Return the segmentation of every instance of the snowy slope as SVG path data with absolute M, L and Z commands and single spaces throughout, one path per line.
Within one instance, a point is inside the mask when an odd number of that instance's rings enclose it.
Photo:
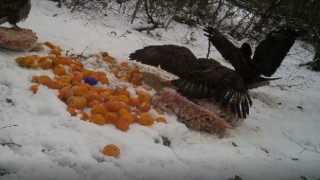
M 21 53 L 0 49 L 0 142 L 13 142 L 20 145 L 0 146 L 0 169 L 5 169 L 11 173 L 0 177 L 0 179 L 188 179 L 228 179 L 237 175 L 245 179 L 300 179 L 304 177 L 315 180 L 320 178 L 320 78 L 319 74 L 298 66 L 299 63 L 312 59 L 312 53 L 303 48 L 301 42 L 296 42 L 283 64 L 274 76 L 283 78 L 269 86 L 252 90 L 253 104 L 249 117 L 239 126 L 229 131 L 229 136 L 221 139 L 213 135 L 189 130 L 173 116 L 168 116 L 168 124 L 157 123 L 151 127 L 136 125 L 131 126 L 128 132 L 122 132 L 110 125 L 100 126 L 88 122 L 80 121 L 78 117 L 71 117 L 66 110 L 66 105 L 57 98 L 54 91 L 42 86 L 36 94 L 32 94 L 28 89 L 30 85 L 30 78 L 35 75 L 46 74 L 51 75 L 49 71 L 22 69 L 16 65 L 15 58 L 33 53 L 27 52 Z M 106 51 L 119 60 L 127 60 L 130 53 L 147 45 L 162 44 L 175 44 L 187 46 L 199 57 L 204 57 L 207 53 L 207 41 L 202 30 L 189 29 L 182 25 L 175 26 L 167 31 L 157 30 L 162 37 L 151 37 L 133 30 L 129 19 L 122 17 L 104 17 L 98 20 L 89 20 L 85 15 L 77 13 L 71 14 L 66 8 L 58 9 L 54 3 L 43 0 L 32 0 L 32 9 L 28 19 L 18 25 L 25 28 L 29 28 L 36 32 L 40 42 L 49 41 L 60 46 L 66 51 L 88 54 Z M 120 158 L 107 157 L 101 153 L 103 146 L 110 143 L 117 144 L 121 150 Z M 171 140 L 170 148 L 154 141 L 161 139 L 161 135 Z M 210 56 L 231 68 L 214 49 Z M 184 43 L 190 39 L 190 31 L 194 31 L 195 41 L 189 44 Z M 12 103 L 6 101 L 11 98 Z

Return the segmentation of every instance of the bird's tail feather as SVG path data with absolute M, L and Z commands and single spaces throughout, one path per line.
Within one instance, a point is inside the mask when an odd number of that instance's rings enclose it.
M 248 89 L 253 89 L 263 86 L 269 85 L 270 84 L 270 80 L 271 81 L 277 80 L 282 78 L 278 77 L 280 78 L 272 78 L 258 77 L 256 80 L 248 85 Z

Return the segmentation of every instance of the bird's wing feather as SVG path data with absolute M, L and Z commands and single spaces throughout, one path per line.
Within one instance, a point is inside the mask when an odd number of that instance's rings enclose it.
M 203 98 L 214 97 L 225 105 L 230 105 L 233 111 L 237 113 L 239 117 L 245 118 L 249 111 L 249 106 L 251 106 L 251 100 L 248 94 L 248 90 L 245 83 L 239 75 L 235 71 L 223 66 L 219 63 L 217 61 L 205 59 L 197 59 L 188 48 L 172 45 L 166 45 L 162 46 L 149 46 L 138 50 L 130 54 L 130 59 L 146 64 L 157 67 L 159 66 L 163 69 L 180 77 L 181 78 L 172 83 L 177 87 L 179 92 L 193 98 Z
M 251 98 L 248 94 L 248 90 L 247 86 L 245 82 L 239 74 L 235 71 L 223 66 L 217 61 L 211 59 L 203 60 L 203 65 L 204 69 L 197 69 L 190 72 L 195 79 L 199 79 L 198 82 L 200 81 L 204 83 L 210 83 L 211 89 L 214 89 L 214 92 L 212 92 L 217 100 L 223 104 L 221 105 L 230 105 L 231 109 L 236 113 L 237 113 L 239 117 L 245 118 L 247 113 L 249 115 L 249 108 L 252 104 Z
M 277 31 L 272 31 L 264 40 L 259 43 L 255 51 L 252 62 L 252 67 L 257 71 L 268 77 L 275 73 L 275 72 L 280 65 L 294 43 L 298 33 L 292 30 L 288 29 L 283 29 L 283 28 Z
M 130 59 L 135 60 L 142 63 L 157 67 L 160 66 L 164 70 L 176 75 L 181 78 L 188 78 L 189 72 L 193 69 L 198 67 L 194 67 L 197 63 L 197 59 L 194 55 L 188 48 L 174 45 L 164 45 L 162 46 L 148 46 L 142 49 L 136 51 L 130 54 Z
M 228 39 L 224 37 L 224 35 L 215 28 L 210 27 L 206 27 L 205 26 L 204 31 L 209 34 L 205 34 L 209 39 L 209 40 L 215 47 L 220 53 L 223 57 L 225 59 L 231 62 L 232 64 L 233 57 L 230 55 L 236 51 L 238 51 L 238 48 L 231 43 Z
M 216 29 L 211 27 L 205 27 L 204 31 L 208 33 L 209 34 L 205 34 L 209 39 L 209 40 L 215 47 L 225 59 L 229 61 L 235 69 L 245 80 L 251 78 L 256 75 L 252 75 L 252 70 L 249 63 L 250 59 L 248 59 L 245 55 L 243 51 L 235 46 L 226 38 L 225 38 L 223 34 Z

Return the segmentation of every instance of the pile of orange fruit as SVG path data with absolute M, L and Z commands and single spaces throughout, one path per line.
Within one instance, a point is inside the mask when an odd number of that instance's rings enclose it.
M 54 90 L 58 91 L 58 98 L 64 102 L 67 106 L 67 110 L 71 116 L 80 116 L 80 120 L 88 121 L 99 125 L 112 124 L 118 129 L 122 131 L 127 131 L 132 123 L 137 123 L 144 126 L 150 126 L 157 122 L 161 122 L 166 123 L 166 119 L 162 116 L 165 113 L 160 109 L 152 107 L 151 96 L 147 91 L 137 90 L 142 84 L 143 80 L 139 68 L 133 67 L 127 62 L 119 63 L 106 52 L 100 53 L 99 57 L 108 65 L 109 72 L 115 76 L 120 81 L 130 83 L 135 90 L 135 94 L 132 96 L 125 86 L 111 86 L 106 72 L 102 71 L 96 71 L 85 68 L 82 62 L 70 56 L 61 56 L 62 48 L 49 42 L 43 43 L 52 50 L 47 56 L 29 55 L 23 57 L 19 57 L 15 60 L 19 66 L 26 68 L 52 70 L 54 77 L 52 78 L 46 75 L 35 76 L 31 78 L 32 84 L 29 89 L 35 94 L 41 84 L 42 85 Z M 99 83 L 94 86 L 83 81 L 87 78 L 93 78 Z M 104 155 L 110 154 L 108 150 L 103 150 Z M 120 156 L 116 153 L 111 153 L 115 157 Z M 151 109 L 158 113 L 150 113 Z

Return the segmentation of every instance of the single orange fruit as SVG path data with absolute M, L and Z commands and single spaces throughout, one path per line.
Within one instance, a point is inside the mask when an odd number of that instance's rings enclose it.
M 45 45 L 51 49 L 54 49 L 56 46 L 50 42 L 46 41 L 48 42 L 44 42 L 44 46 Z
M 119 116 L 123 114 L 129 114 L 130 112 L 127 108 L 123 107 L 121 107 L 118 111 L 117 113 Z
M 112 156 L 116 158 L 118 158 L 120 155 L 120 151 L 119 147 L 113 144 L 110 144 L 106 145 L 103 149 L 103 154 L 107 156 Z
M 107 113 L 109 111 L 107 109 L 104 105 L 100 104 L 96 104 L 98 105 L 93 106 L 91 110 L 91 114 L 99 114 L 103 115 Z
M 97 86 L 91 86 L 90 90 L 95 92 L 99 94 L 105 90 L 101 87 Z
M 159 115 L 163 115 L 164 113 L 164 111 L 163 110 L 159 108 L 155 108 L 155 110 Z
M 74 60 L 73 63 L 73 65 L 77 66 L 81 68 L 85 67 L 84 66 L 82 62 L 78 60 Z
M 129 91 L 125 90 L 127 89 L 121 88 L 117 88 L 112 91 L 112 95 L 127 95 L 125 96 L 130 97 L 130 95 Z
M 55 75 L 62 76 L 66 75 L 67 73 L 64 67 L 60 66 L 56 66 L 53 68 L 53 72 Z
M 34 93 L 36 93 L 38 91 L 39 85 L 40 84 L 34 84 L 30 86 L 32 87 L 28 88 Z
M 129 123 L 127 121 L 120 119 L 115 123 L 116 128 L 122 131 L 127 131 L 129 128 Z
M 126 73 L 122 73 L 119 78 L 120 79 L 124 81 L 125 82 L 130 82 L 131 76 L 130 75 Z
M 103 101 L 102 100 L 102 99 L 99 95 L 98 93 L 89 91 L 88 93 L 83 96 L 83 97 L 87 99 L 88 102 L 95 100 L 99 102 Z
M 36 81 L 37 79 L 37 83 L 44 85 L 46 85 L 52 81 L 50 77 L 46 75 L 39 75 L 41 76 L 37 76 Z
M 102 52 L 99 54 L 103 57 L 105 57 L 109 56 L 108 52 Z
M 67 56 L 63 56 L 59 57 L 59 64 L 66 65 L 70 65 L 72 62 L 72 58 Z
M 100 80 L 101 84 L 109 84 L 109 79 L 106 77 L 108 76 L 102 75 L 99 76 L 99 82 Z
M 118 117 L 117 113 L 112 112 L 108 112 L 104 115 L 106 122 L 106 123 L 110 123 L 114 124 L 118 121 Z
M 129 97 L 126 95 L 120 94 L 122 95 L 119 95 L 115 98 L 120 102 L 122 102 L 126 104 L 129 104 Z
M 120 105 L 119 102 L 115 101 L 109 101 L 105 103 L 105 105 L 109 111 L 116 112 L 120 109 Z
M 86 112 L 82 111 L 79 113 L 81 114 L 81 118 L 79 119 L 86 121 L 89 119 L 89 116 Z
M 51 69 L 52 67 L 52 61 L 49 59 L 44 60 L 42 63 L 41 61 L 40 67 L 43 69 Z
M 121 62 L 120 65 L 124 67 L 125 67 L 129 66 L 128 62 Z
M 136 73 L 140 74 L 141 73 L 139 69 L 139 68 L 136 67 L 136 69 L 135 67 L 132 71 L 132 73 Z
M 111 68 L 110 71 L 112 74 L 117 75 L 119 73 L 119 69 L 115 67 L 113 68 Z
M 73 107 L 77 109 L 81 109 L 79 110 L 86 108 L 87 104 L 87 100 L 83 97 L 75 96 L 72 100 L 71 104 L 70 102 L 71 107 Z
M 135 116 L 131 114 L 127 113 L 125 114 L 123 114 L 119 115 L 119 120 L 121 120 L 125 121 L 129 124 L 131 124 L 135 122 Z
M 64 95 L 64 99 L 66 100 L 70 97 L 74 95 L 73 90 L 72 92 L 71 86 L 68 86 L 64 87 L 60 90 L 62 91 Z
M 167 123 L 166 119 L 162 117 L 158 117 L 154 120 L 157 122 Z
M 83 96 L 88 93 L 88 88 L 86 86 L 80 85 L 78 86 L 74 86 L 71 88 L 73 92 L 74 95 L 77 96 Z
M 91 108 L 95 106 L 96 105 L 100 104 L 100 102 L 95 100 L 91 100 L 93 101 L 88 102 L 88 106 L 87 104 L 88 108 Z
M 71 116 L 76 116 L 77 114 L 76 109 L 72 107 L 67 107 L 67 111 L 69 112 Z
M 151 126 L 154 122 L 154 118 L 150 115 L 146 113 L 143 113 L 139 119 L 138 118 L 138 122 L 140 125 L 147 126 Z
M 115 63 L 116 62 L 115 58 L 114 58 L 110 56 L 103 56 L 103 58 L 102 59 L 107 62 L 111 63 Z
M 60 88 L 58 91 L 58 96 L 57 96 L 60 100 L 64 101 L 64 97 L 65 97 L 64 93 Z
M 136 72 L 132 72 L 131 76 L 133 77 L 131 78 L 140 78 L 141 80 L 141 74 Z
M 140 77 L 133 77 L 130 82 L 134 85 L 137 86 L 141 86 L 142 85 L 142 81 Z
M 130 98 L 129 101 L 129 105 L 135 107 L 139 106 L 140 104 L 140 100 L 137 98 Z
M 81 72 L 83 76 L 83 78 L 87 78 L 91 76 L 90 75 L 94 72 L 92 71 L 87 69 L 83 69 Z
M 71 78 L 68 76 L 56 76 L 55 79 L 56 81 L 60 82 L 63 86 L 64 87 L 70 84 L 71 82 Z
M 146 112 L 150 110 L 151 106 L 152 105 L 148 102 L 142 102 L 138 107 L 138 109 L 142 112 Z
M 111 95 L 111 93 L 107 91 L 104 91 L 99 94 L 102 99 L 105 100 Z
M 99 114 L 92 114 L 90 118 L 90 121 L 96 124 L 101 125 L 103 125 L 107 122 L 106 121 L 103 115 Z
M 60 82 L 56 81 L 52 81 L 48 83 L 47 82 L 46 86 L 51 89 L 61 89 L 63 86 Z
M 142 102 L 147 102 L 151 103 L 151 99 L 152 99 L 150 94 L 146 92 L 140 91 L 135 92 L 138 94 L 138 99 Z

